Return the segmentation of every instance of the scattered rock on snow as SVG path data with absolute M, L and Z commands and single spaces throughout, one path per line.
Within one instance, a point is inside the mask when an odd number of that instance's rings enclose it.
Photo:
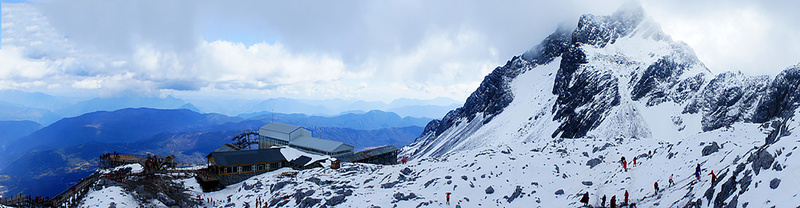
M 563 195 L 564 194 L 564 190 L 562 189 L 560 189 L 556 191 L 555 194 L 556 195 Z
M 602 163 L 602 160 L 598 158 L 594 158 L 592 159 L 588 161 L 587 161 L 586 165 L 589 166 L 591 167 L 589 168 L 592 168 L 601 163 Z
M 704 147 L 702 151 L 702 156 L 706 156 L 716 152 L 720 149 L 719 144 L 718 146 L 717 142 L 712 142 L 711 144 Z
M 407 167 L 401 170 L 401 172 L 402 174 L 407 175 L 411 174 L 413 171 L 409 168 Z
M 593 182 L 591 181 L 582 181 L 581 183 L 584 185 L 588 186 L 592 186 L 593 184 Z
M 776 189 L 779 185 L 781 181 L 781 179 L 775 178 L 773 178 L 770 182 L 770 188 L 772 189 Z
M 486 194 L 493 194 L 494 192 L 494 190 L 492 186 L 490 186 L 486 188 L 485 191 Z
M 521 186 L 516 186 L 516 188 L 515 190 L 510 197 L 506 196 L 507 202 L 511 203 L 512 201 L 520 196 L 522 192 L 522 190 Z

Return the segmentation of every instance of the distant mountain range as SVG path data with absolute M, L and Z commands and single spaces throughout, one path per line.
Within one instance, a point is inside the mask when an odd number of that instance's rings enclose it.
M 282 98 L 272 98 L 261 100 L 227 99 L 192 99 L 186 100 L 170 96 L 162 97 L 143 97 L 129 96 L 98 98 L 83 98 L 54 96 L 36 92 L 32 93 L 15 90 L 0 90 L 0 120 L 31 120 L 46 126 L 63 118 L 73 117 L 97 111 L 112 111 L 127 108 L 184 109 L 200 112 L 217 113 L 232 116 L 244 114 L 259 114 L 265 112 L 272 112 L 288 114 L 299 113 L 320 116 L 332 116 L 350 113 L 361 113 L 376 110 L 394 112 L 401 116 L 422 117 L 430 118 L 441 117 L 451 109 L 458 107 L 458 102 L 448 98 L 438 98 L 426 100 L 410 99 L 398 99 L 388 103 L 377 101 L 369 101 L 334 99 L 320 100 Z
M 26 128 L 13 135 L 9 135 L 6 151 L 0 152 L 0 176 L 0 195 L 11 195 L 21 192 L 29 194 L 46 196 L 55 194 L 68 187 L 73 182 L 89 174 L 97 168 L 97 159 L 100 154 L 114 151 L 141 154 L 174 155 L 182 162 L 205 163 L 204 156 L 218 147 L 230 141 L 231 137 L 247 129 L 256 129 L 273 120 L 273 115 L 261 115 L 249 118 L 233 117 L 212 113 L 204 114 L 186 109 L 173 109 L 169 110 L 145 108 L 130 108 L 120 110 L 95 112 L 61 120 L 43 128 L 35 122 L 0 122 L 0 133 L 4 132 L 4 127 L 21 129 Z M 370 111 L 363 114 L 346 114 L 332 117 L 310 116 L 299 114 L 275 114 L 274 121 L 303 126 L 312 130 L 315 137 L 345 142 L 354 146 L 357 150 L 390 144 L 399 147 L 407 145 L 422 133 L 423 127 L 430 119 L 423 118 L 401 117 L 394 113 L 379 111 Z

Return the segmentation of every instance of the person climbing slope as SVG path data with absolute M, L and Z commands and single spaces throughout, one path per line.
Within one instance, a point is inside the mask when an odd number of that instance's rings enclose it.
M 669 178 L 669 186 L 670 186 L 674 185 L 673 176 L 673 174 L 671 174 Z
M 627 163 L 628 162 L 624 161 L 622 163 L 624 171 L 627 171 Z
M 657 181 L 654 183 L 654 185 L 655 193 L 654 191 L 655 194 L 653 195 L 657 195 L 659 190 L 658 184 Z
M 711 175 L 711 182 L 712 184 L 715 183 L 716 179 L 717 178 L 715 173 L 714 173 L 712 169 L 709 175 Z
M 700 164 L 697 164 L 696 169 L 695 175 L 697 179 L 697 181 L 700 181 L 700 176 L 701 168 Z
M 622 205 L 626 205 L 628 204 L 629 194 L 627 190 L 626 190 L 624 194 L 624 200 L 622 204 Z
M 448 192 L 446 194 L 446 204 L 449 205 L 450 203 L 450 194 L 452 193 Z
M 637 164 L 637 157 L 634 157 L 633 160 L 633 166 L 636 166 Z
M 612 197 L 610 201 L 610 207 L 612 208 L 616 208 L 616 195 L 612 196 Z
M 601 202 L 600 206 L 601 205 L 600 207 L 605 207 L 606 197 L 606 195 L 602 195 L 604 196 L 601 198 Z
M 588 192 L 586 192 L 580 200 L 580 202 L 584 203 L 584 206 L 588 206 L 589 198 Z

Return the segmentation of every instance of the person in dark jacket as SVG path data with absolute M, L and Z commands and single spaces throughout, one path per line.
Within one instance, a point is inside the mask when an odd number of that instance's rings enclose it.
M 584 206 L 587 206 L 589 201 L 589 196 L 587 191 L 580 200 L 580 202 L 584 203 Z
M 698 181 L 700 180 L 700 175 L 701 169 L 700 164 L 697 164 L 696 169 L 696 170 L 695 174 Z
M 604 196 L 601 198 L 601 205 L 600 203 L 601 207 L 605 207 L 606 197 L 606 195 L 602 195 Z

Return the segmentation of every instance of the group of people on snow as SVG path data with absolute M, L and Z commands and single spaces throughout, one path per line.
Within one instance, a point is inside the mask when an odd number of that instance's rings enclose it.
M 628 203 L 629 195 L 628 191 L 626 190 L 623 195 L 624 197 L 622 202 L 618 206 L 617 202 L 616 195 L 613 195 L 610 200 L 609 207 L 614 208 L 627 206 L 630 207 L 636 207 L 636 203 Z M 584 204 L 584 206 L 588 206 L 589 202 L 589 193 L 587 192 L 581 197 L 580 202 Z M 624 155 L 619 161 L 622 165 L 623 170 L 627 172 L 628 164 Z M 700 181 L 701 169 L 700 164 L 697 164 L 695 173 L 694 174 L 697 180 Z M 658 194 L 660 189 L 657 181 L 653 183 L 654 189 L 654 196 Z M 606 207 L 606 195 L 603 195 L 600 201 L 600 207 Z M 670 187 L 676 184 L 673 179 L 674 174 L 670 174 L 668 182 Z M 716 182 L 716 174 L 712 171 L 708 174 L 711 175 L 711 182 L 714 183 Z M 636 166 L 638 162 L 635 156 L 632 161 L 632 165 Z M 652 151 L 648 153 L 648 158 L 652 158 Z

